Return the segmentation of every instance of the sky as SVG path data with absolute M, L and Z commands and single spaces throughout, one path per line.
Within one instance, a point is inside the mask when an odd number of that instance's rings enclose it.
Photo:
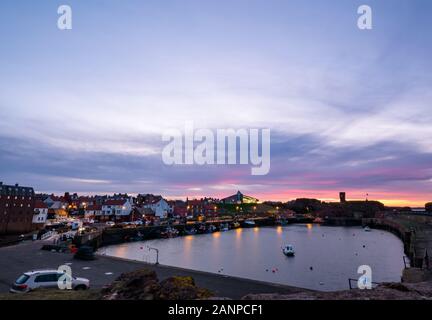
M 98 194 L 119 192 L 161 194 L 169 198 L 189 198 L 205 196 L 224 197 L 239 191 L 262 200 L 287 200 L 303 197 L 312 197 L 328 201 L 337 200 L 339 191 L 346 191 L 348 199 L 377 199 L 389 205 L 421 206 L 432 199 L 432 115 L 430 111 L 432 98 L 432 2 L 428 0 L 235 0 L 124 0 L 65 0 L 59 1 L 1 0 L 0 8 L 0 182 L 32 186 L 39 192 Z M 167 166 L 162 161 L 162 133 L 171 128 L 183 128 L 185 121 L 192 121 L 197 128 L 221 129 L 230 128 L 271 128 L 271 170 L 266 176 L 252 176 L 248 165 L 211 165 Z M 57 8 L 64 4 L 72 6 L 73 30 L 57 29 Z M 359 30 L 357 8 L 364 3 L 372 8 L 373 30 Z

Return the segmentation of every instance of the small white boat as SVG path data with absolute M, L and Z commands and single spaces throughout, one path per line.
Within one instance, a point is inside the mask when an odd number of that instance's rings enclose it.
M 291 257 L 295 255 L 295 251 L 292 245 L 288 245 L 283 248 L 282 247 L 282 251 L 286 256 Z
M 365 226 L 364 229 L 365 232 L 370 232 L 371 230 L 372 229 L 368 226 Z

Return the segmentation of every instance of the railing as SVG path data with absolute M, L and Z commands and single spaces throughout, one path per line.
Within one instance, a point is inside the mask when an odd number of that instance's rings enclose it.
M 358 282 L 358 279 L 354 279 L 350 278 L 348 279 L 349 283 L 349 287 L 351 291 L 353 288 L 353 287 L 351 283 L 352 281 L 357 282 Z M 375 287 L 381 283 L 373 282 L 371 282 L 374 287 L 375 285 Z
M 49 238 L 55 234 L 56 234 L 58 233 L 53 231 L 49 231 L 47 232 L 42 235 L 41 236 L 41 240 L 45 240 Z

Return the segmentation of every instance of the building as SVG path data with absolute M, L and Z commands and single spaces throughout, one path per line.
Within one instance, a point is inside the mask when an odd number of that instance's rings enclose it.
M 37 229 L 42 228 L 45 224 L 47 220 L 48 214 L 48 206 L 43 202 L 39 200 L 35 201 L 34 209 L 34 213 L 32 222 L 34 226 L 33 227 Z
M 123 200 L 107 200 L 102 206 L 102 214 L 103 220 L 116 220 L 114 221 L 126 220 L 130 217 L 132 210 L 133 202 L 134 201 L 130 198 Z
M 67 212 L 68 205 L 67 200 L 66 202 L 65 197 L 60 197 L 53 195 L 49 195 L 51 196 L 46 197 L 44 201 L 43 202 L 48 206 L 49 216 L 51 216 L 54 218 L 63 218 L 68 216 L 68 210 Z
M 146 201 L 143 205 L 144 208 L 148 208 L 152 210 L 155 214 L 156 217 L 163 218 L 167 218 L 169 214 L 171 214 L 173 210 L 173 209 L 166 200 L 161 197 L 162 196 L 152 197 L 151 199 Z
M 96 205 L 90 205 L 85 208 L 84 214 L 84 218 L 92 219 L 99 218 L 102 216 L 102 205 L 98 205 L 94 204 Z
M 255 198 L 250 196 L 244 195 L 239 191 L 236 194 L 225 198 L 221 200 L 222 203 L 227 204 L 254 204 L 258 203 L 259 200 Z
M 26 233 L 32 231 L 32 224 L 34 213 L 35 200 L 34 189 L 30 187 L 22 187 L 17 184 L 13 185 L 5 185 L 0 181 L 0 234 L 9 234 Z

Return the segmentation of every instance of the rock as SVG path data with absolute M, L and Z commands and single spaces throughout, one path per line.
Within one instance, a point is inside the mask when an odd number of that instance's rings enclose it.
M 158 299 L 163 300 L 192 300 L 206 298 L 212 296 L 211 292 L 205 289 L 198 288 L 195 284 L 193 277 L 180 277 L 171 277 L 165 280 L 160 283 L 160 289 L 158 295 Z
M 370 290 L 361 290 L 357 289 L 332 292 L 320 292 L 314 291 L 289 294 L 284 295 L 276 294 L 250 294 L 243 297 L 242 300 L 432 300 L 432 282 L 423 282 L 421 283 L 382 283 L 375 288 Z
M 184 300 L 205 299 L 214 296 L 210 291 L 196 286 L 193 277 L 171 277 L 159 282 L 156 272 L 146 269 L 123 274 L 110 285 L 101 291 L 102 299 L 107 300 Z
M 153 300 L 159 291 L 160 287 L 157 276 L 155 272 L 147 269 L 140 270 L 123 274 L 118 278 L 109 286 L 107 288 L 103 289 L 101 293 L 104 299 L 111 300 Z

